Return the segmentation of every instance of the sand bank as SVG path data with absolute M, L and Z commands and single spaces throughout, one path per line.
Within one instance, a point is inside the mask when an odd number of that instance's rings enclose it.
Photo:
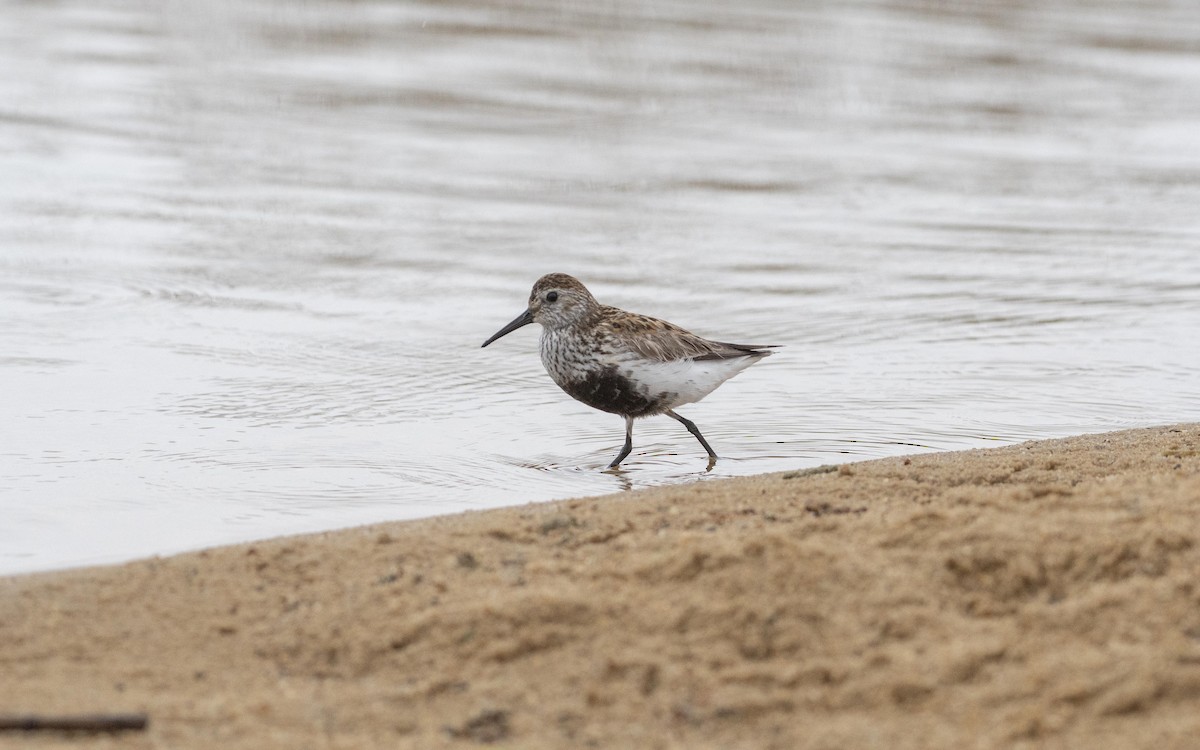
M 49 733 L 0 735 L 2 747 L 425 748 L 429 747 L 772 748 L 1196 747 L 1200 731 L 1200 425 L 1184 425 L 690 485 L 460 515 L 249 544 L 124 565 L 0 579 L 0 713 L 147 712 L 148 730 L 116 735 Z

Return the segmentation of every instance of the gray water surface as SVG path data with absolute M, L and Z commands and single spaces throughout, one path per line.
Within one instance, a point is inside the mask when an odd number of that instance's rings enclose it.
M 0 573 L 53 568 L 317 529 L 922 451 L 959 449 L 1200 418 L 1200 4 L 1187 2 L 912 3 L 906 2 L 332 2 L 92 2 L 0 3 Z M 603 472 L 623 440 L 621 420 L 570 401 L 540 369 L 534 326 L 481 350 L 478 344 L 522 310 L 532 281 L 551 270 L 578 275 L 603 302 L 668 319 L 710 338 L 784 344 L 783 349 L 684 412 L 724 457 L 709 474 L 701 447 L 667 418 L 640 421 L 624 472 Z

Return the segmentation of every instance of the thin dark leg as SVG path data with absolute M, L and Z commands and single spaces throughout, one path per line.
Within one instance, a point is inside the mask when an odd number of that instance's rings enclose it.
M 626 417 L 626 438 L 625 443 L 621 451 L 613 461 L 608 466 L 609 469 L 617 468 L 621 462 L 632 452 L 632 437 L 633 417 Z
M 695 436 L 706 451 L 710 459 L 710 465 L 718 459 L 717 455 L 702 435 L 694 423 L 671 410 L 667 410 L 666 415 L 678 421 L 686 427 L 689 432 Z

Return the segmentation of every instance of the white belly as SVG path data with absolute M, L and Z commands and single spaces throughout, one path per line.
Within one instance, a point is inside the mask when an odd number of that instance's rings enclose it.
M 617 363 L 618 371 L 650 396 L 663 399 L 665 403 L 664 409 L 671 409 L 701 400 L 723 383 L 755 363 L 760 358 L 748 356 L 730 359 L 710 360 L 683 360 L 660 362 L 642 359 L 628 359 Z

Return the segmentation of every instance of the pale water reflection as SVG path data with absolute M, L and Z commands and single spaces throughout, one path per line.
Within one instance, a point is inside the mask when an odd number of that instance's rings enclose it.
M 255 537 L 918 451 L 954 449 L 1200 418 L 1200 12 L 1196 3 L 713 3 L 246 2 L 192 4 L 128 2 L 9 3 L 0 13 L 0 425 L 0 573 L 117 559 Z M 621 420 L 570 401 L 541 372 L 533 327 L 482 351 L 478 344 L 522 309 L 531 282 L 550 270 L 578 275 L 604 302 L 667 318 L 712 338 L 774 341 L 787 347 L 686 411 L 724 458 L 709 475 L 696 440 L 665 417 L 642 422 L 625 473 L 602 472 L 623 439 Z

